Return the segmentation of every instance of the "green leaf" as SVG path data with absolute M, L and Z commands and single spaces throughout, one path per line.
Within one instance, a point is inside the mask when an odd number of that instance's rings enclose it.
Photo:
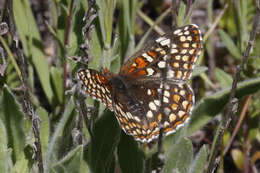
M 104 21 L 103 19 L 104 23 L 106 36 L 106 42 L 109 46 L 111 43 L 112 38 L 113 22 L 113 16 L 116 3 L 115 2 L 117 1 L 112 0 L 108 1 L 102 1 L 105 3 L 101 3 L 106 6 L 102 8 L 104 9 L 99 11 L 103 11 Z
M 63 90 L 64 92 L 63 88 L 63 84 L 62 71 L 60 69 L 53 67 L 51 69 L 51 80 L 55 96 L 55 99 L 56 97 L 60 105 L 61 104 L 62 104 L 64 100 L 63 95 L 64 97 Z
M 69 99 L 69 100 L 65 107 L 66 108 L 59 122 L 56 126 L 54 130 L 54 132 L 50 140 L 48 147 L 46 151 L 44 160 L 43 164 L 45 172 L 45 173 L 49 173 L 50 171 L 51 166 L 53 159 L 53 155 L 56 156 L 55 153 L 55 147 L 57 142 L 59 138 L 59 136 L 61 136 L 66 124 L 69 119 L 72 114 L 73 116 L 72 112 L 74 108 L 75 107 L 73 102 L 72 99 Z
M 122 133 L 120 143 L 119 141 L 118 150 L 118 158 L 121 170 L 122 173 L 143 173 L 144 171 L 144 154 L 138 147 L 138 143 L 135 141 L 134 140 L 132 136 L 127 135 L 124 133 Z
M 1 138 L 0 143 L 0 170 L 2 170 L 4 172 L 11 172 L 12 164 L 11 155 L 9 151 L 8 150 L 7 132 L 5 127 L 3 123 L 0 118 L 0 140 Z M 0 112 L 1 115 L 3 113 L 1 112 Z
M 81 169 L 82 165 L 82 164 L 86 164 L 83 160 L 83 147 L 82 145 L 78 145 L 75 149 L 72 150 L 64 156 L 61 160 L 54 164 L 52 169 L 56 171 L 54 172 L 61 173 L 67 172 L 72 173 L 79 173 Z
M 141 39 L 135 48 L 135 52 L 139 51 L 143 46 L 148 37 L 156 26 L 171 12 L 171 8 L 169 8 L 163 12 L 156 20 L 152 26 L 148 29 L 142 37 Z
M 26 173 L 30 172 L 28 166 L 28 160 L 25 158 L 24 153 L 21 153 L 19 157 L 20 157 L 18 161 L 16 162 L 12 171 L 14 173 L 18 172 L 21 173 Z
M 256 56 L 254 57 L 249 57 L 248 61 L 248 65 L 249 63 L 253 68 L 255 70 L 260 70 L 260 58 Z M 260 48 L 260 43 L 259 46 Z M 257 49 L 252 49 L 255 50 Z M 260 51 L 259 54 L 260 56 Z
M 93 137 L 89 146 L 89 149 L 88 154 L 89 158 L 88 162 L 93 173 L 106 173 L 114 166 L 110 163 L 114 162 L 114 152 L 116 147 L 117 147 L 119 140 L 121 131 L 113 113 L 109 111 L 105 111 L 105 112 L 101 117 L 96 123 L 94 126 L 93 131 Z
M 181 3 L 178 13 L 179 11 L 177 19 L 177 26 L 180 27 L 184 25 L 184 23 L 185 19 L 184 21 L 185 14 L 186 6 L 182 0 Z
M 128 56 L 127 53 L 130 54 L 132 54 L 134 50 L 134 30 L 132 30 L 133 26 L 130 26 L 134 24 L 129 21 L 135 20 L 130 18 L 136 16 L 130 14 L 136 14 L 136 9 L 131 5 L 134 5 L 136 0 L 132 0 L 134 1 L 119 1 L 119 9 L 120 11 L 118 25 L 119 39 L 121 43 L 120 57 L 122 58 L 121 62 L 125 62 L 123 61 L 126 56 Z
M 116 59 L 111 62 L 111 67 L 110 68 L 111 72 L 116 73 L 118 73 L 120 70 L 120 58 L 121 57 L 117 56 L 114 58 Z
M 234 162 L 237 168 L 241 171 L 245 170 L 244 169 L 244 160 L 245 160 L 243 152 L 239 149 L 232 149 L 231 151 L 231 155 Z
M 6 70 L 5 75 L 6 73 L 6 80 L 5 84 L 7 84 L 9 88 L 12 88 L 10 89 L 18 87 L 21 85 L 21 82 L 17 80 L 17 72 L 14 71 L 14 67 L 13 66 L 10 62 L 11 61 L 7 61 L 7 65 L 8 63 Z
M 163 146 L 163 150 L 166 152 L 164 153 L 169 153 L 171 150 L 173 145 L 174 145 L 185 137 L 187 132 L 187 124 L 184 124 L 184 127 L 179 128 L 176 132 L 166 136 L 165 138 L 164 136 Z
M 36 70 L 37 74 L 39 77 L 42 87 L 49 102 L 50 103 L 52 102 L 53 94 L 51 87 L 50 80 L 50 74 L 49 69 L 43 49 L 42 42 L 40 35 L 31 10 L 29 1 L 28 0 L 18 1 L 13 1 L 13 11 L 14 15 L 15 23 L 16 24 L 23 47 L 24 52 L 27 57 L 31 57 L 31 60 Z
M 38 115 L 41 121 L 40 128 L 40 135 L 41 145 L 43 159 L 45 157 L 45 153 L 48 147 L 49 138 L 50 134 L 50 127 L 48 114 L 44 108 L 40 107 L 36 109 L 36 115 Z
M 85 38 L 84 39 L 82 32 L 82 28 L 84 27 L 86 20 L 84 23 L 83 20 L 84 16 L 86 12 L 86 9 L 88 9 L 87 1 L 79 1 L 78 5 L 74 5 L 73 12 L 72 12 L 71 31 L 69 35 L 69 44 L 70 45 L 66 46 L 66 50 L 68 50 L 68 55 L 71 56 L 71 55 L 73 56 L 77 54 L 79 53 L 77 52 L 75 52 L 79 50 L 79 45 L 83 43 Z M 63 46 L 63 44 L 60 45 Z M 66 23 L 66 18 L 65 21 Z M 71 1 L 70 2 L 71 4 Z
M 212 88 L 216 89 L 216 87 L 214 83 L 212 82 L 206 74 L 206 72 L 205 74 L 204 72 L 200 74 L 201 79 Z
M 98 0 L 97 2 L 96 0 L 96 5 L 97 5 L 99 9 L 97 10 L 98 14 L 98 21 L 96 22 L 99 22 L 95 24 L 98 25 L 99 29 L 98 27 L 99 31 L 99 34 L 101 34 L 100 37 L 103 43 L 105 42 L 106 34 L 105 26 L 104 17 L 105 17 L 104 14 L 104 9 L 106 9 L 105 5 L 102 1 L 104 0 Z M 97 30 L 97 27 L 96 28 Z
M 163 169 L 162 173 L 167 173 L 177 171 L 181 173 L 187 173 L 188 170 L 192 160 L 193 153 L 192 149 L 192 145 L 189 139 L 183 138 L 180 139 L 180 140 L 175 143 L 172 147 L 170 152 L 167 154 L 166 159 L 165 165 Z
M 258 108 L 258 110 L 251 114 L 249 120 L 249 133 L 248 138 L 251 142 L 255 140 L 256 139 L 259 132 L 260 132 L 259 129 L 259 122 L 258 120 L 260 111 Z
M 195 66 L 195 68 L 192 74 L 192 78 L 193 77 L 200 75 L 202 73 L 207 71 L 208 69 L 208 67 L 204 66 Z
M 230 36 L 223 30 L 220 29 L 219 32 L 221 39 L 223 42 L 223 43 L 227 48 L 231 54 L 232 55 L 238 60 L 240 60 L 242 56 L 240 51 L 234 43 Z
M 188 173 L 202 173 L 204 172 L 204 168 L 207 160 L 207 155 L 206 148 L 204 145 L 200 150 L 198 154 L 197 154 L 195 159 L 193 161 L 189 169 Z
M 223 125 L 223 121 L 222 120 L 220 124 L 219 122 L 219 124 L 214 135 L 213 142 L 212 142 L 210 151 L 209 156 L 209 161 L 212 160 L 212 157 L 214 153 L 214 151 L 216 148 L 216 142 L 220 132 L 221 126 Z
M 117 73 L 120 71 L 121 62 L 120 60 L 121 60 L 119 55 L 120 53 L 120 42 L 118 38 L 115 38 L 112 48 L 112 55 L 113 59 L 111 59 L 110 69 L 112 71 L 110 72 Z
M 232 85 L 233 78 L 228 74 L 219 68 L 216 68 L 215 71 L 216 79 L 220 84 L 222 88 L 225 88 Z
M 93 33 L 92 38 L 90 42 L 90 50 L 91 54 L 93 57 L 94 58 L 90 61 L 89 66 L 91 68 L 98 69 L 100 67 L 102 56 L 103 58 L 103 53 L 101 40 L 99 38 L 98 34 L 98 30 L 94 30 Z
M 17 100 L 7 86 L 4 86 L 3 91 L 3 97 L 2 97 L 0 102 L 1 102 L 0 106 L 2 114 L 0 114 L 0 120 L 1 118 L 4 124 L 5 124 L 8 141 L 8 147 L 12 148 L 13 150 L 13 162 L 17 161 L 23 151 L 25 144 L 24 123 L 24 115 L 22 111 L 21 113 L 21 107 L 18 103 Z
M 191 119 L 188 130 L 189 131 L 189 135 L 191 134 L 200 128 L 209 121 L 216 115 L 222 111 L 228 100 L 230 92 L 231 87 L 228 87 L 210 96 L 205 97 L 199 101 L 199 102 L 193 111 L 191 117 Z M 239 82 L 237 87 L 236 94 L 236 98 L 240 98 L 249 94 L 252 94 L 260 90 L 260 78 L 254 78 L 256 79 L 252 79 L 241 82 Z
M 0 41 L 2 45 L 5 49 L 6 53 L 7 51 L 8 56 L 12 63 L 12 65 L 16 71 L 17 74 L 20 80 L 22 81 L 22 79 L 21 72 L 15 59 L 11 51 L 6 42 L 3 38 L 4 37 L 0 36 Z

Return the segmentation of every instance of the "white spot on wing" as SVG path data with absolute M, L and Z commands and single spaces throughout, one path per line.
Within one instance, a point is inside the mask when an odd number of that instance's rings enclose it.
M 158 63 L 158 67 L 161 68 L 165 68 L 166 64 L 166 62 L 165 61 L 161 61 Z
M 166 39 L 165 37 L 158 37 L 160 38 L 156 39 L 156 43 L 157 41 L 158 43 Z
M 134 116 L 134 119 L 138 122 L 142 121 L 138 118 L 140 117 Z
M 149 104 L 149 108 L 152 110 L 156 110 L 156 104 L 155 106 L 154 102 L 150 102 Z
M 159 43 L 163 46 L 167 45 L 168 47 L 170 44 L 170 39 L 167 39 L 162 41 Z
M 154 103 L 158 106 L 160 106 L 160 101 L 158 100 L 154 100 Z
M 146 70 L 148 74 L 148 76 L 149 76 L 153 75 L 154 71 L 152 68 L 147 68 Z
M 150 89 L 148 89 L 147 92 L 148 95 L 151 95 L 152 93 Z
M 178 53 L 178 50 L 176 49 L 171 49 L 171 54 Z
M 163 102 L 168 103 L 169 103 L 169 99 L 168 98 L 164 96 L 163 98 Z
M 164 92 L 164 96 L 166 97 L 170 97 L 170 92 L 166 90 Z
M 173 78 L 175 73 L 173 70 L 168 70 L 167 75 L 168 78 Z
M 152 62 L 153 60 L 153 58 L 146 53 L 143 53 L 142 55 L 148 62 Z
M 181 29 L 178 29 L 174 31 L 174 33 L 175 35 L 181 32 Z
M 148 118 L 152 118 L 153 116 L 153 114 L 151 110 L 149 110 L 146 115 Z

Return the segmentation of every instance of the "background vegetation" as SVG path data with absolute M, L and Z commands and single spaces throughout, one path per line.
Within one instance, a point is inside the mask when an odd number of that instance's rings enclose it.
M 256 0 L 182 0 L 164 1 L 150 0 L 145 1 L 129 0 L 51 0 L 47 1 L 9 0 L 0 3 L 0 73 L 0 172 L 17 172 L 21 173 L 36 172 L 57 173 L 62 172 L 79 173 L 92 172 L 101 173 L 106 172 L 138 173 L 155 171 L 188 173 L 211 172 L 245 172 L 260 172 L 260 125 L 259 121 L 260 107 L 260 37 L 256 34 L 259 29 L 259 13 L 260 3 Z M 92 100 L 83 93 L 76 77 L 77 70 L 87 64 L 89 68 L 98 69 L 107 68 L 114 72 L 118 72 L 124 60 L 142 47 L 146 41 L 175 27 L 181 26 L 195 22 L 200 28 L 203 34 L 204 48 L 196 67 L 191 81 L 196 97 L 196 104 L 190 123 L 176 133 L 163 139 L 162 145 L 152 144 L 144 145 L 134 141 L 132 137 L 122 132 L 113 114 L 102 105 Z

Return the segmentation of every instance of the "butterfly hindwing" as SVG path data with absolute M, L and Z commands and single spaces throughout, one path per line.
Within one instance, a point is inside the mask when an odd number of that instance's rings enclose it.
M 136 140 L 144 142 L 149 142 L 158 137 L 159 133 L 159 124 L 161 123 L 163 126 L 165 134 L 169 134 L 174 132 L 179 126 L 188 120 L 194 103 L 193 93 L 191 89 L 188 84 L 160 83 L 148 82 L 144 84 L 129 85 L 132 87 L 129 87 L 125 94 L 117 94 L 115 101 L 116 109 L 115 114 L 121 126 L 126 133 L 133 135 Z M 164 84 L 164 93 L 162 93 L 162 87 Z M 163 96 L 161 99 L 161 95 Z
M 112 88 L 110 84 L 109 83 L 109 78 L 108 78 L 102 74 L 95 70 L 89 69 L 81 69 L 80 71 L 79 69 L 78 76 L 79 78 L 83 83 L 85 87 L 85 90 L 89 96 L 90 96 L 94 99 L 95 99 L 101 102 L 106 106 L 112 111 L 113 111 L 112 103 L 111 88 Z

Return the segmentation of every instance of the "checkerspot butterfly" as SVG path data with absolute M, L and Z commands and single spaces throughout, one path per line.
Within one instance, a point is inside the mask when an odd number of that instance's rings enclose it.
M 191 76 L 197 59 L 200 54 L 202 47 L 202 40 L 200 31 L 196 25 L 192 24 L 178 28 L 171 33 L 160 37 L 155 40 L 145 48 L 133 55 L 122 67 L 119 74 L 114 74 L 104 69 L 102 73 L 92 69 L 81 69 L 78 73 L 78 77 L 84 84 L 87 94 L 105 104 L 111 111 L 115 112 L 115 115 L 122 129 L 128 134 L 132 135 L 136 141 L 149 142 L 159 137 L 159 127 L 163 127 L 163 134 L 167 135 L 174 132 L 186 122 L 188 121 L 194 104 L 194 97 L 192 89 L 187 83 Z

